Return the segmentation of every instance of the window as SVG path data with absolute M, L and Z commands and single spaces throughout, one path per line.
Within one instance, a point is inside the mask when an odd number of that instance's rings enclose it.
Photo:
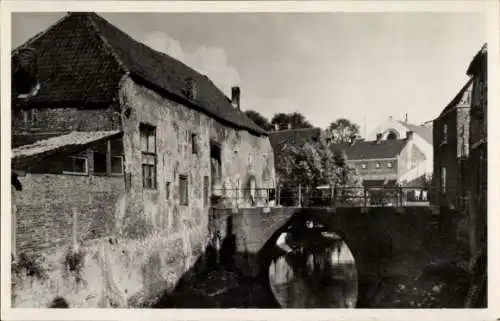
M 76 174 L 84 174 L 84 175 L 88 174 L 88 169 L 87 158 L 82 156 L 69 156 L 64 160 L 63 165 L 63 172 L 67 173 Z
M 204 176 L 203 180 L 204 198 L 204 205 L 205 207 L 209 205 L 209 178 L 208 176 Z
M 123 144 L 122 139 L 114 139 L 109 142 L 110 146 L 109 146 L 111 153 L 111 160 L 110 158 L 111 163 L 110 170 L 112 174 L 123 174 L 124 170 L 123 151 Z
M 388 162 L 387 165 L 388 168 L 392 168 L 393 166 L 392 162 Z
M 141 140 L 142 162 L 143 188 L 156 189 L 157 180 L 156 175 L 156 128 L 152 126 L 144 124 L 141 124 L 140 128 Z
M 196 134 L 192 134 L 191 137 L 192 152 L 193 154 L 197 154 L 198 152 L 197 140 L 197 136 Z
M 37 110 L 35 109 L 29 109 L 27 110 L 23 110 L 21 111 L 23 118 L 24 126 L 37 126 L 38 124 Z
M 447 168 L 443 167 L 441 169 L 441 189 L 442 193 L 446 193 L 446 169 Z
M 367 166 L 366 164 L 362 164 L 361 166 L 364 170 L 365 168 L 366 170 Z
M 170 188 L 171 184 L 170 182 L 166 182 L 166 186 L 165 188 L 166 194 L 166 198 L 167 200 L 170 199 Z
M 123 174 L 123 156 L 112 156 L 111 159 L 111 173 L 116 174 Z
M 105 174 L 107 173 L 107 156 L 106 152 L 97 151 L 93 151 L 93 157 L 94 173 Z
M 377 169 L 380 168 L 380 163 L 376 163 L 375 166 Z
M 180 175 L 179 178 L 179 189 L 180 201 L 180 205 L 188 206 L 188 180 L 187 176 L 183 175 Z
M 442 143 L 445 144 L 447 143 L 447 137 L 448 139 L 447 135 L 448 136 L 447 124 L 444 124 L 443 129 L 443 139 Z

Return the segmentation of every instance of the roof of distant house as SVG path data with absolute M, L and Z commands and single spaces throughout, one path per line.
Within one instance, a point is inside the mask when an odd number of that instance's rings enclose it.
M 275 152 L 279 149 L 286 143 L 297 145 L 303 144 L 304 142 L 309 141 L 319 140 L 321 135 L 321 128 L 304 128 L 302 129 L 293 129 L 277 131 L 273 131 L 268 133 L 271 144 Z
M 330 146 L 331 150 L 335 153 L 342 151 L 346 153 L 348 160 L 358 160 L 381 159 L 396 158 L 406 145 L 408 140 L 404 139 L 395 139 L 393 140 L 382 140 L 378 143 L 375 141 L 357 141 L 353 144 L 331 144 Z
M 417 125 L 401 121 L 397 121 L 400 123 L 405 126 L 408 130 L 413 132 L 417 135 L 418 135 L 427 142 L 432 145 L 433 139 L 433 137 L 432 126 L 429 126 L 429 124 Z
M 121 131 L 104 131 L 82 132 L 75 131 L 67 134 L 38 141 L 32 144 L 20 146 L 12 150 L 12 166 L 13 168 L 25 165 L 31 162 L 37 162 L 44 158 L 58 153 L 75 151 L 88 145 L 99 141 L 113 138 L 121 135 Z
M 179 61 L 165 54 L 155 50 L 137 41 L 95 13 L 70 13 L 43 32 L 36 35 L 11 53 L 14 57 L 20 48 L 30 47 L 35 49 L 38 58 L 40 88 L 37 94 L 29 99 L 31 103 L 51 102 L 52 107 L 57 102 L 64 106 L 78 105 L 85 109 L 85 104 L 101 104 L 106 107 L 115 99 L 120 80 L 125 74 L 129 74 L 134 81 L 193 108 L 201 111 L 219 120 L 230 124 L 239 129 L 245 129 L 253 133 L 266 135 L 266 131 L 261 128 L 232 105 L 229 98 L 206 76 L 201 74 Z M 191 82 L 196 88 L 196 95 L 192 99 L 186 88 Z

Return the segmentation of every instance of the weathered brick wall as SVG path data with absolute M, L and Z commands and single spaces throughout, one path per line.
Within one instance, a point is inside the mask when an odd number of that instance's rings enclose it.
M 77 208 L 78 216 L 78 240 L 86 240 L 101 237 L 109 234 L 113 229 L 114 207 L 120 193 L 124 191 L 124 177 L 105 177 L 44 174 L 28 174 L 19 178 L 23 186 L 23 191 L 13 191 L 12 200 L 16 210 L 17 229 L 16 233 L 17 237 L 16 247 L 18 252 L 27 250 L 29 251 L 61 245 L 71 244 L 73 232 L 73 208 Z
M 434 197 L 432 199 L 433 204 L 459 206 L 461 194 L 463 190 L 464 182 L 462 175 L 463 170 L 459 159 L 461 156 L 468 157 L 468 147 L 469 131 L 468 127 L 469 119 L 469 108 L 465 107 L 456 107 L 434 121 L 434 164 L 433 193 Z M 443 165 L 446 169 L 446 191 L 443 196 L 441 183 L 442 171 Z M 444 125 L 447 124 L 447 142 L 443 145 L 444 131 Z
M 244 131 L 239 131 L 222 126 L 206 115 L 164 98 L 152 91 L 136 84 L 128 78 L 121 83 L 120 100 L 124 111 L 130 108 L 130 115 L 122 117 L 124 136 L 125 166 L 126 176 L 130 178 L 128 213 L 145 221 L 143 225 L 162 229 L 166 229 L 172 233 L 178 233 L 185 225 L 189 228 L 195 227 L 208 236 L 208 212 L 209 204 L 204 203 L 203 179 L 206 175 L 210 180 L 210 140 L 220 143 L 222 163 L 222 175 L 226 188 L 243 188 L 245 180 L 251 175 L 255 176 L 258 187 L 271 186 L 274 182 L 274 165 L 272 149 L 268 139 L 254 136 Z M 143 189 L 141 165 L 140 123 L 146 123 L 156 127 L 157 179 L 157 189 Z M 179 175 L 187 175 L 189 202 L 187 206 L 180 205 L 179 184 Z M 191 135 L 196 134 L 198 149 L 196 154 L 192 153 Z M 167 194 L 167 184 L 171 186 Z
M 41 135 L 49 133 L 54 134 L 63 133 L 71 131 L 95 131 L 114 130 L 120 128 L 120 113 L 113 107 L 96 109 L 84 108 L 51 108 L 41 109 L 21 110 L 17 109 L 12 111 L 12 137 L 14 145 L 19 145 L 17 141 L 29 143 L 27 136 Z

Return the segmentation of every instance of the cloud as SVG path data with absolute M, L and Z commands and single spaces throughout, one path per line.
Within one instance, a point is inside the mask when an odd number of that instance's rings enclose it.
M 203 74 L 207 75 L 216 85 L 219 89 L 229 96 L 231 91 L 231 87 L 240 85 L 241 79 L 239 74 L 235 67 L 228 65 L 227 56 L 224 49 L 217 47 L 198 46 L 195 50 L 189 52 L 184 49 L 182 45 L 178 40 L 171 38 L 167 33 L 156 31 L 145 35 L 143 43 L 158 51 L 164 52 L 172 57 L 181 61 L 192 68 Z

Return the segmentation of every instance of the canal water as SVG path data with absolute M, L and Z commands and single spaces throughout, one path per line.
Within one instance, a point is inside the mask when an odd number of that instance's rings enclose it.
M 272 292 L 282 308 L 355 308 L 358 296 L 358 276 L 354 257 L 347 245 L 337 234 L 328 232 L 315 232 L 311 230 L 312 233 L 299 234 L 287 232 L 281 234 L 275 245 L 282 250 L 281 255 L 274 259 L 269 268 L 269 278 Z

